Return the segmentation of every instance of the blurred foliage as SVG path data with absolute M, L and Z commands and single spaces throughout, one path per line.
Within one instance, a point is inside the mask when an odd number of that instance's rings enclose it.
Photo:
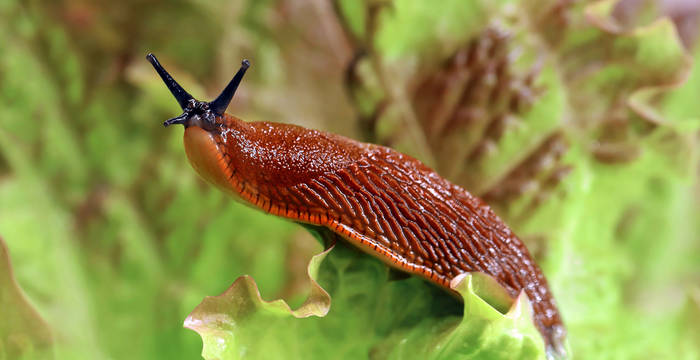
M 460 1 L 373 0 L 185 1 L 0 1 L 0 215 L 0 235 L 6 242 L 16 279 L 26 296 L 15 285 L 4 248 L 0 245 L 0 360 L 54 355 L 61 359 L 141 358 L 200 358 L 202 338 L 181 323 L 202 317 L 229 319 L 240 307 L 207 307 L 206 296 L 222 293 L 240 275 L 249 273 L 248 290 L 256 284 L 264 299 L 283 298 L 293 305 L 301 304 L 309 291 L 307 263 L 322 247 L 298 226 L 239 206 L 197 178 L 184 157 L 180 129 L 161 129 L 162 121 L 177 114 L 178 107 L 143 57 L 152 50 L 183 86 L 199 99 L 212 99 L 227 82 L 244 56 L 254 63 L 229 111 L 247 120 L 289 122 L 388 145 L 419 158 L 455 182 L 484 197 L 527 243 L 546 273 L 567 326 L 571 351 L 577 358 L 700 358 L 698 335 L 700 267 L 698 157 L 700 58 L 696 1 Z M 415 278 L 393 281 L 386 266 L 340 243 L 312 273 L 333 298 L 328 316 L 299 319 L 259 311 L 235 330 L 225 329 L 224 345 L 264 357 L 277 350 L 292 357 L 381 358 L 500 356 L 493 343 L 529 358 L 541 355 L 541 348 L 501 339 L 510 331 L 531 334 L 521 314 L 506 321 L 470 290 L 471 278 L 462 283 L 466 312 L 457 300 Z M 260 300 L 254 290 L 220 299 Z M 206 345 L 218 341 L 200 328 Z
M 27 301 L 22 292 L 15 281 L 6 245 L 0 237 L 0 290 L 0 308 L 5 309 L 11 309 L 11 311 L 3 312 L 3 320 L 0 324 L 0 353 L 5 358 L 51 358 L 51 354 L 49 349 L 52 342 L 52 337 L 48 326 Z

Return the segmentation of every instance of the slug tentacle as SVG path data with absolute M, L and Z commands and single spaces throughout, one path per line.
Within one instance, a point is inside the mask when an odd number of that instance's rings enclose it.
M 342 236 L 345 240 L 397 269 L 420 276 L 450 291 L 450 281 L 464 272 L 481 272 L 489 275 L 499 283 L 514 300 L 522 290 L 529 296 L 533 309 L 533 320 L 545 340 L 549 353 L 563 355 L 565 332 L 562 321 L 544 275 L 532 259 L 524 244 L 483 201 L 442 177 L 416 159 L 386 147 L 359 142 L 337 135 L 292 125 L 266 122 L 247 123 L 224 113 L 249 64 L 244 60 L 243 65 L 219 97 L 209 104 L 190 99 L 184 114 L 168 121 L 185 125 L 185 149 L 192 165 L 201 176 L 245 204 L 297 222 L 324 227 Z
M 167 120 L 162 124 L 166 127 L 172 125 L 178 124 L 182 124 L 184 125 L 187 121 L 189 117 L 189 113 L 184 113 L 176 117 Z
M 176 99 L 183 110 L 185 110 L 189 102 L 193 97 L 179 85 L 165 69 L 161 65 L 155 56 L 150 52 L 147 56 L 147 60 L 151 63 L 168 88 Z
M 222 116 L 225 112 L 233 97 L 245 73 L 250 66 L 250 62 L 245 58 L 242 62 L 241 67 L 226 87 L 218 97 L 214 101 L 210 102 L 210 106 L 213 112 L 218 116 Z
M 212 130 L 217 127 L 216 118 L 222 116 L 226 110 L 236 92 L 237 88 L 250 65 L 249 61 L 244 59 L 240 68 L 236 74 L 227 86 L 215 100 L 211 102 L 205 102 L 196 100 L 180 86 L 164 68 L 153 54 L 149 53 L 147 58 L 183 109 L 183 114 L 174 118 L 169 119 L 163 123 L 165 127 L 176 124 L 181 124 L 186 128 L 192 126 L 197 126 L 207 130 Z

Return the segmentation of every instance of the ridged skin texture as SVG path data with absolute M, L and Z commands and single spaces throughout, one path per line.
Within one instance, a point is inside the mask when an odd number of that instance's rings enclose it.
M 531 300 L 534 312 L 534 320 L 549 348 L 560 349 L 566 332 L 543 273 L 532 260 L 525 246 L 484 202 L 443 178 L 417 160 L 386 147 L 358 142 L 341 136 L 291 125 L 262 122 L 247 123 L 228 115 L 216 119 L 222 126 L 209 132 L 194 126 L 187 128 L 185 134 L 186 151 L 196 170 L 211 182 L 249 204 L 269 213 L 298 221 L 326 227 L 341 235 L 350 242 L 392 266 L 423 277 L 447 289 L 451 280 L 461 273 L 478 271 L 493 276 L 514 299 L 523 289 Z

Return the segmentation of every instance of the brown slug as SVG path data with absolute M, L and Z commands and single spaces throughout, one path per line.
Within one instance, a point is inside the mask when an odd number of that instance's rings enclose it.
M 532 303 L 535 324 L 543 336 L 550 355 L 564 355 L 565 330 L 547 281 L 521 240 L 505 225 L 483 201 L 445 179 L 416 159 L 386 147 L 356 141 L 342 136 L 292 125 L 269 122 L 245 122 L 225 112 L 249 65 L 247 59 L 221 94 L 212 102 L 197 101 L 171 77 L 150 53 L 147 58 L 161 77 L 184 111 L 182 115 L 166 121 L 163 125 L 181 124 L 185 127 L 184 138 L 185 151 L 193 167 L 205 179 L 240 201 L 265 212 L 299 222 L 328 228 L 359 248 L 397 269 L 420 276 L 448 290 L 452 279 L 465 272 L 482 272 L 491 276 L 514 298 L 523 290 Z

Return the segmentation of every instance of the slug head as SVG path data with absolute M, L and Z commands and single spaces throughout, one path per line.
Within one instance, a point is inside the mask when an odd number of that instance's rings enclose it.
M 183 110 L 181 115 L 170 119 L 164 122 L 164 126 L 176 124 L 181 124 L 186 128 L 192 126 L 196 126 L 209 131 L 213 130 L 218 126 L 216 120 L 224 114 L 234 95 L 245 73 L 250 65 L 249 60 L 243 60 L 240 68 L 233 78 L 219 96 L 214 100 L 210 102 L 199 101 L 195 99 L 179 85 L 165 69 L 161 65 L 153 54 L 149 52 L 147 59 L 158 73 Z

